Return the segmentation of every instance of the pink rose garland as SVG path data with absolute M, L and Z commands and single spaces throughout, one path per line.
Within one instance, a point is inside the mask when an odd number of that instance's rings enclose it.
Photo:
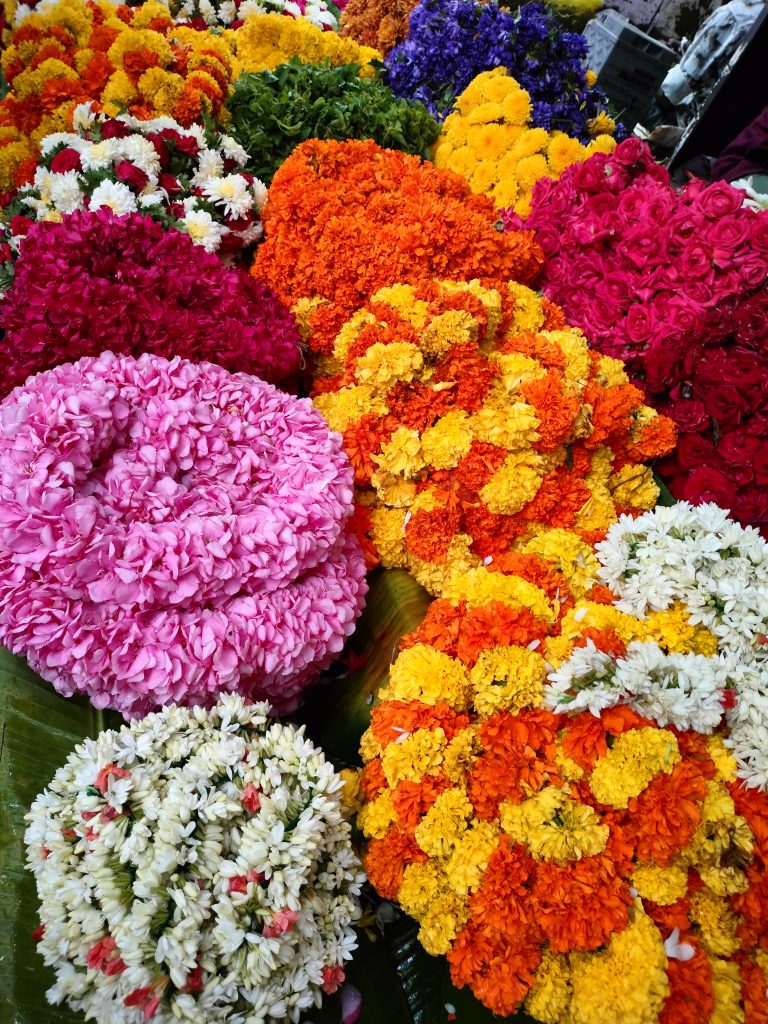
M 347 523 L 352 511 L 353 475 L 339 440 L 307 400 L 295 399 L 252 377 L 231 374 L 216 366 L 148 355 L 136 359 L 107 353 L 39 374 L 0 403 L 0 643 L 27 656 L 31 667 L 63 694 L 86 693 L 94 704 L 137 717 L 168 703 L 211 704 L 222 690 L 269 699 L 280 713 L 294 709 L 303 687 L 331 662 L 352 630 L 366 591 L 364 559 Z
M 768 213 L 742 208 L 743 194 L 723 182 L 707 186 L 696 180 L 680 191 L 672 189 L 667 171 L 655 163 L 647 146 L 634 138 L 621 143 L 612 156 L 597 155 L 566 170 L 557 182 L 542 180 L 535 187 L 532 211 L 524 226 L 533 228 L 547 257 L 542 288 L 601 352 L 624 360 L 646 389 L 655 408 L 676 420 L 680 431 L 677 450 L 659 466 L 674 496 L 694 502 L 715 501 L 745 523 L 768 527 L 768 333 Z M 503 217 L 507 227 L 518 229 L 520 220 L 508 210 Z
M 12 286 L 0 303 L 0 325 L 6 333 L 0 344 L 0 362 L 3 368 L 0 396 L 33 374 L 81 357 L 98 355 L 106 348 L 135 357 L 146 352 L 215 362 L 230 370 L 250 373 L 279 384 L 298 369 L 301 339 L 293 316 L 269 288 L 246 273 L 226 267 L 216 254 L 208 253 L 180 231 L 166 231 L 160 223 L 139 214 L 119 216 L 107 208 L 64 215 L 61 223 L 35 222 L 21 245 Z

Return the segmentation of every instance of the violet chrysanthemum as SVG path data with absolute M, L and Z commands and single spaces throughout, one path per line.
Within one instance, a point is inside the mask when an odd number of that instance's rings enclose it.
M 296 399 L 253 377 L 234 375 L 214 365 L 146 355 L 139 359 L 107 353 L 39 374 L 0 403 L 0 643 L 27 657 L 32 668 L 64 694 L 86 693 L 94 704 L 137 716 L 170 703 L 212 703 L 223 690 L 268 698 L 280 713 L 294 709 L 301 690 L 340 651 L 361 608 L 366 587 L 364 560 L 347 522 L 352 512 L 352 470 L 336 436 L 307 400 Z
M 65 214 L 61 223 L 34 223 L 20 249 L 13 285 L 0 304 L 0 325 L 6 332 L 0 346 L 3 373 L 0 395 L 26 380 L 28 376 L 72 360 L 99 354 L 106 349 L 135 357 L 146 352 L 216 362 L 228 370 L 252 373 L 278 384 L 298 368 L 300 339 L 294 318 L 269 288 L 241 271 L 227 268 L 215 254 L 208 253 L 180 231 L 166 231 L 159 223 L 141 215 L 116 216 L 110 209 Z

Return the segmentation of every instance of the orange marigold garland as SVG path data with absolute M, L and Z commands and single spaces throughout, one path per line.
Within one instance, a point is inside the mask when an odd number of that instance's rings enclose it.
M 768 920 L 765 911 L 764 855 L 768 850 L 768 795 L 736 785 L 736 763 L 718 732 L 711 736 L 660 726 L 625 705 L 571 715 L 554 713 L 543 706 L 545 681 L 582 646 L 607 637 L 612 654 L 636 641 L 652 642 L 669 654 L 713 655 L 719 641 L 679 603 L 641 619 L 620 610 L 608 587 L 598 584 L 595 558 L 579 572 L 561 571 L 557 599 L 552 598 L 552 557 L 511 554 L 507 574 L 483 566 L 465 574 L 460 598 L 435 600 L 418 630 L 405 638 L 361 743 L 367 799 L 358 822 L 369 840 L 366 863 L 373 886 L 420 922 L 419 938 L 429 953 L 447 955 L 454 985 L 468 985 L 492 1011 L 506 1016 L 521 1007 L 545 1024 L 763 1024 L 767 1008 Z
M 382 149 L 371 141 L 309 141 L 297 147 L 274 176 L 264 220 L 266 240 L 259 248 L 252 273 L 270 283 L 288 305 L 299 304 L 305 315 L 309 348 L 318 353 L 330 353 L 336 334 L 348 317 L 381 288 L 397 282 L 413 283 L 438 277 L 461 281 L 481 276 L 532 282 L 541 269 L 541 254 L 531 232 L 500 233 L 493 225 L 496 213 L 490 199 L 472 194 L 465 179 L 404 153 Z
M 503 572 L 516 572 L 515 556 L 538 557 L 548 602 L 559 602 L 558 583 L 564 567 L 593 560 L 590 546 L 624 510 L 644 510 L 655 505 L 659 492 L 643 460 L 668 452 L 674 442 L 674 426 L 644 405 L 640 391 L 629 383 L 620 363 L 590 351 L 581 332 L 564 324 L 561 311 L 521 284 L 476 279 L 470 283 L 427 281 L 383 287 L 331 334 L 326 356 L 319 359 L 315 402 L 333 429 L 341 432 L 355 471 L 359 500 L 371 518 L 370 536 L 384 565 L 406 567 L 432 594 L 443 594 L 453 578 L 484 565 Z M 317 337 L 312 319 L 327 306 L 311 301 L 294 306 L 311 339 Z M 334 237 L 330 228 L 319 239 Z

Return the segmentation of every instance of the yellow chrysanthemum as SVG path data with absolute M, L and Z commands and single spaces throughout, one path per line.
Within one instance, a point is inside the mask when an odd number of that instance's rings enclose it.
M 390 670 L 388 686 L 380 693 L 380 700 L 416 700 L 429 705 L 444 703 L 460 711 L 465 710 L 471 690 L 469 677 L 466 669 L 460 661 L 430 646 L 417 644 L 400 653 Z
M 610 1021 L 625 1024 L 658 1024 L 658 1016 L 669 993 L 666 965 L 667 960 L 662 937 L 650 918 L 636 909 L 627 928 L 611 937 L 604 951 L 598 953 L 576 954 L 571 957 L 572 975 L 572 996 L 569 1008 L 568 1024 L 606 1024 Z
M 491 512 L 510 515 L 518 512 L 537 495 L 544 473 L 544 458 L 533 450 L 512 451 L 489 481 L 479 492 L 481 500 L 485 502 Z
M 331 430 L 342 431 L 368 413 L 372 412 L 379 416 L 387 415 L 387 407 L 382 398 L 374 393 L 374 389 L 367 385 L 355 385 L 340 390 L 319 395 L 314 400 L 314 405 L 327 421 Z
M 523 402 L 511 402 L 499 408 L 485 406 L 471 417 L 470 422 L 473 435 L 479 440 L 513 452 L 529 449 L 539 438 L 538 428 L 539 420 L 533 407 Z
M 741 992 L 741 986 L 742 982 L 738 963 L 711 956 L 712 976 L 711 984 L 714 997 L 714 1008 L 707 1024 L 745 1024 L 745 1015 Z
M 479 567 L 455 577 L 446 588 L 442 596 L 451 601 L 466 601 L 469 606 L 475 606 L 487 604 L 493 601 L 500 601 L 515 607 L 526 607 L 535 615 L 547 621 L 553 621 L 555 613 L 545 594 L 541 589 L 519 577 L 490 572 L 484 567 Z
M 645 621 L 645 636 L 656 641 L 661 647 L 671 652 L 700 654 L 710 657 L 717 654 L 718 646 L 717 639 L 711 631 L 701 624 L 691 624 L 690 615 L 684 605 L 677 603 L 667 609 L 649 614 Z
M 372 460 L 384 471 L 395 476 L 401 476 L 407 479 L 412 479 L 423 469 L 425 464 L 421 449 L 420 435 L 417 431 L 406 427 L 398 427 L 388 442 L 381 446 L 381 454 L 372 456 Z
M 382 754 L 382 749 L 380 744 L 370 728 L 361 735 L 359 750 L 363 762 L 367 763 Z
M 447 744 L 445 734 L 441 727 L 434 730 L 419 729 L 409 735 L 403 734 L 404 738 L 403 742 L 389 744 L 384 751 L 382 757 L 382 766 L 388 785 L 392 788 L 402 781 L 420 781 L 425 774 L 438 772 L 442 762 L 445 749 Z
M 551 138 L 546 152 L 547 160 L 550 170 L 558 177 L 563 170 L 575 163 L 586 159 L 586 150 L 579 140 L 570 137 L 562 132 L 554 132 Z
M 423 365 L 423 355 L 417 346 L 408 342 L 393 342 L 389 344 L 376 343 L 369 347 L 365 353 L 358 358 L 355 367 L 355 375 L 360 384 L 370 384 L 377 388 L 386 388 L 399 381 L 411 381 Z
M 537 555 L 557 568 L 562 572 L 572 593 L 577 596 L 588 593 L 597 577 L 599 565 L 591 547 L 583 542 L 575 533 L 561 529 L 541 530 L 523 546 L 524 553 Z
M 566 956 L 553 954 L 549 950 L 545 950 L 542 960 L 536 971 L 534 984 L 527 994 L 524 1005 L 526 1011 L 542 1024 L 561 1024 L 566 1018 L 566 1013 L 570 1000 L 570 981 L 571 973 Z
M 587 126 L 591 135 L 596 136 L 611 136 L 616 129 L 616 122 L 606 112 L 602 111 L 593 118 L 587 122 Z
M 457 788 L 452 788 L 441 793 L 415 830 L 415 838 L 421 849 L 430 857 L 450 857 L 457 843 L 468 827 L 468 823 L 474 814 L 474 809 L 465 791 Z
M 689 919 L 699 927 L 704 948 L 712 956 L 730 957 L 739 949 L 740 943 L 737 935 L 738 919 L 732 910 L 728 900 L 715 895 L 704 887 L 690 897 Z
M 503 803 L 500 812 L 501 825 L 512 841 L 525 845 L 534 858 L 562 864 L 588 856 L 596 855 L 605 849 L 609 835 L 609 827 L 602 823 L 593 808 L 570 800 L 566 791 L 549 785 L 520 804 Z
M 500 710 L 519 711 L 526 707 L 537 707 L 543 700 L 543 686 L 547 672 L 544 660 L 537 652 L 520 647 L 498 646 L 482 652 L 470 673 L 470 681 L 474 691 L 472 700 L 475 710 L 482 715 L 490 715 Z
M 688 866 L 677 861 L 664 867 L 653 864 L 637 864 L 632 877 L 632 885 L 643 899 L 647 899 L 659 905 L 669 905 L 683 898 L 686 894 L 688 881 Z
M 379 838 L 384 836 L 396 819 L 396 813 L 392 803 L 390 789 L 384 789 L 377 797 L 365 804 L 358 816 L 358 825 L 367 838 Z
M 381 559 L 388 566 L 393 568 L 404 567 L 409 559 L 404 546 L 404 531 L 405 509 L 399 508 L 380 507 L 372 510 L 371 515 L 372 525 L 371 536 Z
M 458 895 L 466 897 L 468 893 L 476 891 L 480 884 L 491 856 L 498 845 L 499 829 L 493 822 L 477 821 L 464 832 L 458 840 L 446 865 L 446 873 L 452 890 Z
M 737 763 L 732 753 L 725 745 L 722 736 L 715 734 L 707 738 L 707 743 L 709 755 L 716 767 L 719 779 L 725 782 L 735 782 L 737 777 Z
M 420 918 L 440 895 L 449 892 L 449 881 L 445 872 L 436 860 L 429 860 L 424 863 L 416 863 L 407 865 L 403 873 L 403 880 L 398 893 L 398 902 L 406 913 L 413 917 Z
M 469 908 L 464 899 L 452 893 L 445 893 L 438 896 L 426 911 L 420 922 L 418 937 L 427 952 L 433 955 L 441 955 L 448 952 L 457 934 L 464 926 L 469 918 Z
M 433 356 L 439 356 L 443 355 L 456 345 L 466 344 L 476 340 L 478 332 L 478 322 L 468 311 L 458 310 L 449 310 L 431 319 L 430 323 L 425 327 L 420 336 L 420 347 L 422 351 Z
M 591 791 L 600 802 L 618 808 L 626 808 L 630 799 L 639 795 L 659 773 L 669 773 L 681 758 L 676 738 L 670 731 L 648 727 L 629 731 L 617 737 L 612 748 L 596 763 L 589 781 Z
M 609 484 L 616 505 L 621 508 L 629 508 L 643 510 L 650 510 L 655 506 L 659 496 L 659 488 L 654 480 L 651 468 L 640 464 L 628 464 L 611 476 Z
M 456 410 L 448 413 L 423 432 L 421 439 L 422 452 L 425 463 L 438 470 L 455 468 L 471 447 L 473 439 L 472 422 L 468 413 L 462 410 Z
M 459 732 L 447 746 L 444 757 L 443 772 L 449 780 L 459 785 L 463 785 L 477 758 L 479 750 L 479 744 L 476 737 L 477 726 L 471 726 Z
M 401 284 L 380 288 L 372 297 L 372 302 L 387 304 L 398 310 L 399 316 L 418 330 L 423 329 L 429 317 L 429 303 L 416 298 L 414 286 Z

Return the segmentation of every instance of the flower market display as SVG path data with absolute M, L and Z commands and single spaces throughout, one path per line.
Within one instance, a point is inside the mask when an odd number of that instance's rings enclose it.
M 262 236 L 260 214 L 267 196 L 265 185 L 245 170 L 249 156 L 233 138 L 195 126 L 186 130 L 168 117 L 144 121 L 125 115 L 114 118 L 96 114 L 91 103 L 76 107 L 73 117 L 77 132 L 49 135 L 40 142 L 41 159 L 30 184 L 6 194 L 4 215 L 5 241 L 14 256 L 28 227 L 23 221 L 58 221 L 61 215 L 84 209 L 93 211 L 105 206 L 122 215 L 139 212 L 150 215 L 164 226 L 183 231 L 209 252 L 220 251 L 230 257 Z
M 557 179 L 566 167 L 585 161 L 596 152 L 612 154 L 617 144 L 611 135 L 616 125 L 607 115 L 599 115 L 590 125 L 593 134 L 601 130 L 587 145 L 561 131 L 551 131 L 531 125 L 532 106 L 530 97 L 502 67 L 478 75 L 457 99 L 453 110 L 444 123 L 433 154 L 436 167 L 446 167 L 468 178 L 473 191 L 490 196 L 499 208 L 508 207 L 524 218 L 530 211 L 533 186 L 542 178 Z
M 333 429 L 342 433 L 377 553 L 384 565 L 407 567 L 430 593 L 441 595 L 486 565 L 503 565 L 512 550 L 556 557 L 565 569 L 571 559 L 582 559 L 622 510 L 646 510 L 655 504 L 659 492 L 644 461 L 666 453 L 674 443 L 674 425 L 643 404 L 641 392 L 629 383 L 620 362 L 590 352 L 582 333 L 567 326 L 559 309 L 521 284 L 431 283 L 382 289 L 339 330 L 332 352 L 318 363 L 315 404 Z
M 558 19 L 541 3 L 526 3 L 513 13 L 494 2 L 483 4 L 468 0 L 421 0 L 410 14 L 408 38 L 389 52 L 385 64 L 387 82 L 396 94 L 423 102 L 436 116 L 443 117 L 449 113 L 455 99 L 479 73 L 504 66 L 531 98 L 533 125 L 548 130 L 562 130 L 586 143 L 590 137 L 589 123 L 605 111 L 606 101 L 586 67 L 587 39 L 576 33 L 563 31 Z
M 495 206 L 487 197 L 473 195 L 465 179 L 406 154 L 381 148 L 371 141 L 325 142 L 311 140 L 297 147 L 275 175 L 264 214 L 266 238 L 258 250 L 251 273 L 270 284 L 288 306 L 300 308 L 308 325 L 308 343 L 313 352 L 330 352 L 336 333 L 346 319 L 381 287 L 441 277 L 458 280 L 489 277 L 532 283 L 540 272 L 540 251 L 531 231 L 499 232 L 495 226 Z
M 492 1017 L 541 1024 L 768 1024 L 768 221 L 743 190 L 693 179 L 680 187 L 609 108 L 580 33 L 597 0 L 514 3 L 466 0 L 3 0 L 0 115 L 0 782 L 2 894 L 12 912 L 0 921 L 0 1020 L 212 1024 L 481 1024 Z
M 421 627 L 404 640 L 363 740 L 365 806 L 358 819 L 369 840 L 364 866 L 379 894 L 398 903 L 420 923 L 419 939 L 430 954 L 446 954 L 455 986 L 468 985 L 484 1004 L 501 1016 L 523 1007 L 543 1024 L 682 1024 L 762 1021 L 768 1012 L 765 951 L 766 821 L 765 660 L 762 655 L 768 546 L 754 530 L 742 530 L 713 505 L 696 510 L 684 504 L 613 525 L 597 554 L 563 571 L 554 552 L 517 554 L 496 572 L 493 564 L 465 574 L 452 593 L 432 604 Z M 710 690 L 710 674 L 720 672 L 720 689 Z M 622 674 L 632 699 L 623 699 L 619 678 Z
M 425 157 L 440 131 L 438 125 L 421 103 L 413 103 L 396 97 L 379 78 L 361 78 L 358 65 L 318 66 L 293 60 L 279 66 L 275 71 L 240 75 L 228 104 L 231 119 L 228 129 L 249 156 L 256 174 L 268 183 L 297 145 L 309 139 L 371 139 L 384 148 L 400 150 Z
M 364 562 L 347 522 L 352 510 L 352 473 L 339 442 L 307 400 L 294 399 L 253 377 L 231 374 L 211 364 L 146 355 L 138 359 L 107 353 L 37 375 L 0 404 L 0 640 L 63 693 L 86 692 L 94 704 L 137 716 L 168 703 L 204 703 L 231 689 L 267 697 L 280 712 L 293 709 L 304 686 L 339 652 L 359 613 L 366 589 Z
M 242 72 L 271 69 L 293 56 L 311 62 L 368 64 L 378 53 L 330 32 L 324 32 L 305 18 L 295 19 L 272 13 L 252 15 L 238 29 L 219 33 L 176 24 L 167 8 L 153 0 L 138 7 L 114 6 L 107 0 L 62 0 L 41 14 L 30 14 L 14 32 L 2 55 L 2 71 L 11 91 L 0 103 L 0 187 L 3 191 L 28 182 L 37 163 L 37 147 L 44 136 L 71 130 L 72 104 L 96 100 L 113 117 L 124 109 L 141 120 L 167 115 L 186 127 L 203 123 L 206 117 L 224 120 L 223 106 L 231 87 Z
M 300 339 L 294 318 L 269 288 L 242 271 L 226 267 L 220 259 L 179 231 L 167 231 L 160 222 L 137 213 L 119 217 L 109 208 L 63 215 L 61 222 L 34 223 L 21 241 L 19 257 L 13 263 L 13 286 L 0 301 L 0 355 L 4 371 L 0 395 L 25 381 L 29 375 L 84 356 L 98 356 L 106 347 L 120 354 L 138 356 L 148 351 L 162 356 L 214 361 L 229 370 L 255 373 L 275 383 L 286 381 L 299 367 Z
M 706 187 L 696 180 L 679 192 L 671 188 L 667 171 L 653 162 L 649 148 L 635 139 L 622 142 L 613 155 L 598 155 L 565 171 L 558 182 L 542 181 L 537 185 L 526 227 L 533 227 L 547 257 L 542 282 L 545 291 L 600 351 L 624 360 L 646 389 L 657 409 L 676 420 L 681 435 L 675 452 L 664 462 L 663 473 L 674 495 L 695 502 L 711 500 L 732 511 L 743 523 L 768 524 L 768 477 L 764 460 L 768 435 L 764 396 L 768 381 L 768 214 L 742 207 L 743 194 L 722 181 Z M 512 228 L 520 225 L 515 216 L 505 218 Z
M 269 722 L 269 704 L 248 704 L 239 696 L 227 696 L 209 710 L 172 707 L 116 731 L 107 731 L 77 748 L 31 807 L 25 838 L 29 866 L 34 873 L 40 901 L 39 951 L 57 974 L 48 998 L 85 1012 L 87 1018 L 129 1024 L 141 1019 L 163 1024 L 174 1022 L 299 1021 L 301 1014 L 338 987 L 356 944 L 353 924 L 359 916 L 358 895 L 363 877 L 340 809 L 341 780 L 319 750 L 293 726 Z

